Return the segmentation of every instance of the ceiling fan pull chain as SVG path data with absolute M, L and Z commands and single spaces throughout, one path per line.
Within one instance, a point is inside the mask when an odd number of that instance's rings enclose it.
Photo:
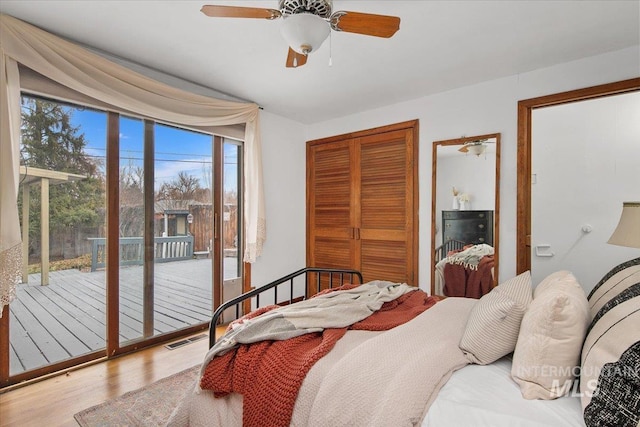
M 332 36 L 330 32 L 329 37 L 329 46 L 330 44 L 329 51 L 329 65 L 331 68 L 332 64 Z

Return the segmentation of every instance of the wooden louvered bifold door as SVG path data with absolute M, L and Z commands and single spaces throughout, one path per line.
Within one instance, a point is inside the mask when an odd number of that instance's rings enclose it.
M 412 243 L 413 229 L 413 191 L 412 172 L 413 166 L 412 151 L 408 152 L 407 141 L 409 130 L 401 130 L 362 138 L 359 145 L 360 153 L 360 190 L 361 196 L 359 222 L 356 227 L 360 229 L 359 235 L 360 267 L 365 281 L 378 279 L 399 282 L 414 283 L 413 270 L 413 247 Z
M 337 268 L 353 268 L 361 271 L 365 281 L 380 279 L 417 285 L 417 171 L 415 165 L 417 161 L 417 148 L 416 144 L 417 122 L 405 123 L 343 136 L 307 142 L 307 266 Z
M 352 184 L 353 174 L 351 141 L 342 141 L 331 145 L 320 145 L 312 147 L 310 154 L 313 160 L 308 166 L 308 180 L 310 193 L 308 200 L 308 224 L 314 224 L 308 233 L 312 243 L 308 248 L 309 255 L 315 262 L 309 266 L 318 267 L 349 268 L 353 265 L 352 253 L 354 249 L 353 232 L 353 199 Z

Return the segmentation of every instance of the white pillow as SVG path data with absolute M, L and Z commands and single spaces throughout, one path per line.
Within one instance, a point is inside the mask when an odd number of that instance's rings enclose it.
M 571 391 L 575 376 L 579 374 L 580 354 L 590 317 L 589 306 L 585 292 L 574 276 L 569 271 L 560 271 L 547 276 L 534 291 L 534 298 L 523 318 L 514 354 L 511 375 L 520 387 L 522 395 L 525 399 L 555 399 Z
M 488 364 L 510 353 L 514 350 L 518 336 L 521 320 L 532 299 L 531 279 L 530 272 L 527 271 L 501 284 L 482 297 L 474 307 L 469 316 L 466 327 L 459 346 L 471 363 Z

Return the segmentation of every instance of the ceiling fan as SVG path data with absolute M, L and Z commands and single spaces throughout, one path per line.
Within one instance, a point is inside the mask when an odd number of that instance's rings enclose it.
M 293 68 L 305 65 L 309 53 L 319 48 L 332 30 L 386 38 L 390 38 L 398 31 L 400 23 L 399 17 L 348 11 L 340 11 L 332 12 L 332 0 L 279 0 L 279 9 L 215 5 L 204 5 L 200 11 L 210 17 L 243 18 L 249 18 L 273 20 L 283 18 L 281 30 L 283 36 L 290 46 L 286 62 L 286 67 Z
M 467 153 L 469 152 L 474 155 L 479 156 L 485 152 L 488 143 L 495 143 L 495 141 L 491 141 L 488 139 L 482 139 L 478 140 L 465 142 L 461 148 L 457 150 L 463 153 Z

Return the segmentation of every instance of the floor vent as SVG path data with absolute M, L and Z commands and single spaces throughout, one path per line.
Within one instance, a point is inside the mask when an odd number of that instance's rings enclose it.
M 202 339 L 207 338 L 208 335 L 204 334 L 202 334 L 190 338 L 171 343 L 166 345 L 165 347 L 170 350 L 171 350 L 190 344 L 190 343 L 198 341 Z

